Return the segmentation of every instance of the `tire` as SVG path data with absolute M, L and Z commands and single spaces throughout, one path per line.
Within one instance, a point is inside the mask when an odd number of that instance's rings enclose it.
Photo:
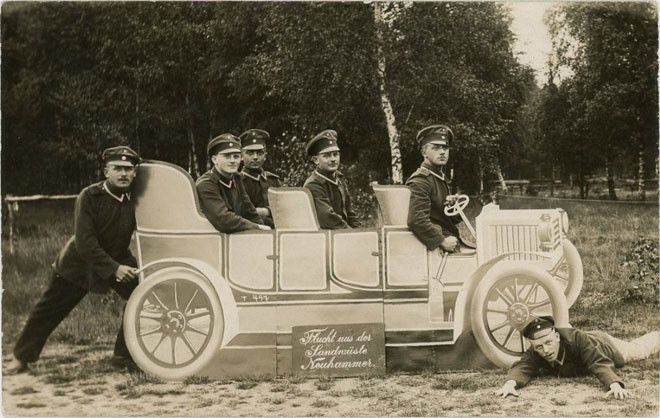
M 471 325 L 476 340 L 481 350 L 488 359 L 499 367 L 507 368 L 520 358 L 528 345 L 517 328 L 522 326 L 531 316 L 553 315 L 556 327 L 570 327 L 568 320 L 568 306 L 565 297 L 556 281 L 549 273 L 532 266 L 502 264 L 494 266 L 478 285 L 471 303 Z
M 168 381 L 182 380 L 197 373 L 207 366 L 221 345 L 224 329 L 224 318 L 222 308 L 214 287 L 202 274 L 184 267 L 169 267 L 155 272 L 146 278 L 133 292 L 126 306 L 124 317 L 124 332 L 127 346 L 134 361 L 146 373 Z
M 581 291 L 583 284 L 583 267 L 581 259 L 574 245 L 569 240 L 563 240 L 563 251 L 564 255 L 561 259 L 552 269 L 548 271 L 559 284 L 565 295 L 569 308 L 573 306 Z

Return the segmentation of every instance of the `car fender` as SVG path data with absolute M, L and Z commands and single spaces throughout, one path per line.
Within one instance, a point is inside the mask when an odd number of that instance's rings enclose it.
M 505 259 L 512 255 L 527 254 L 535 255 L 544 258 L 550 258 L 549 254 L 538 252 L 508 252 L 496 256 L 481 264 L 464 283 L 456 301 L 454 329 L 454 334 L 456 338 L 471 328 L 470 321 L 470 311 L 471 301 L 477 287 L 485 275 L 498 264 L 503 264 L 508 267 L 510 264 L 525 265 L 525 262 L 517 261 L 509 261 Z
M 140 271 L 140 283 L 144 280 L 148 280 L 148 275 L 158 270 L 169 267 L 186 267 L 199 273 L 209 281 L 216 291 L 222 307 L 225 324 L 222 344 L 222 348 L 237 335 L 239 331 L 239 319 L 238 310 L 231 289 L 226 280 L 218 271 L 205 262 L 196 259 L 188 258 L 166 258 L 153 261 L 144 266 Z

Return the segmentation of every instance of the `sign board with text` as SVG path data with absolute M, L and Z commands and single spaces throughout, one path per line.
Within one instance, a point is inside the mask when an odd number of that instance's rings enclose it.
M 380 323 L 331 325 L 313 326 L 298 326 L 292 328 L 292 374 L 312 376 L 334 376 L 341 377 L 385 374 L 385 355 L 384 324 Z

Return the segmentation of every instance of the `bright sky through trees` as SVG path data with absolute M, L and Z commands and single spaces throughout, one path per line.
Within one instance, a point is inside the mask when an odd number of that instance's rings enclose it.
M 537 82 L 540 86 L 546 81 L 547 74 L 547 64 L 548 56 L 551 51 L 551 38 L 547 27 L 543 21 L 544 12 L 558 3 L 556 2 L 505 2 L 511 8 L 512 12 L 513 20 L 511 28 L 517 39 L 514 45 L 515 52 L 520 53 L 519 58 L 522 63 L 530 66 L 535 70 Z

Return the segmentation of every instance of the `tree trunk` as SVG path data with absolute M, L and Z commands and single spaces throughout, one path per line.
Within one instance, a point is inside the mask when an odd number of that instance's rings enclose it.
M 377 40 L 377 49 L 376 53 L 377 59 L 377 74 L 380 93 L 380 103 L 385 117 L 388 134 L 391 156 L 392 184 L 402 184 L 403 180 L 401 156 L 399 141 L 399 133 L 396 127 L 396 123 L 393 109 L 386 90 L 386 62 L 384 48 L 383 50 L 385 25 L 382 8 L 383 3 L 379 2 L 374 2 L 374 16 Z
M 550 196 L 553 197 L 554 197 L 554 193 L 555 177 L 555 167 L 553 163 L 551 166 L 551 175 L 550 192 Z
M 501 168 L 498 163 L 496 168 L 496 172 L 501 189 L 503 192 L 507 192 L 508 190 L 507 186 L 504 179 L 501 169 Z
M 643 146 L 641 143 L 640 146 L 638 156 L 638 191 L 640 200 L 644 201 L 646 200 L 645 185 L 645 174 L 644 157 L 644 153 Z
M 608 190 L 608 198 L 611 200 L 617 200 L 617 196 L 616 196 L 614 180 L 613 172 L 611 164 L 611 161 L 608 160 L 606 163 L 607 182 Z
M 480 155 L 477 155 L 477 160 L 479 176 L 479 193 L 481 196 L 484 192 L 484 172 L 483 167 L 481 163 L 481 159 Z
M 197 159 L 195 142 L 193 129 L 193 125 L 192 110 L 190 104 L 190 83 L 186 91 L 185 102 L 188 116 L 187 131 L 190 149 L 189 147 L 190 157 L 188 171 L 190 174 L 195 176 L 195 178 L 198 178 L 200 174 Z

